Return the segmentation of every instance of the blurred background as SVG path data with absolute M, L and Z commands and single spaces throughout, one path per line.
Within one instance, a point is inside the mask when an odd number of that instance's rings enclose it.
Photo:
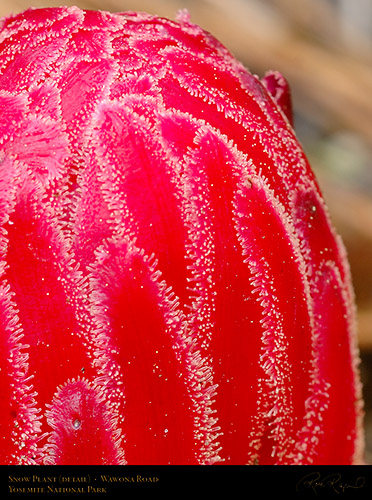
M 29 7 L 42 7 L 64 5 L 76 5 L 81 8 L 114 11 L 139 10 L 174 19 L 179 9 L 188 9 L 192 21 L 213 34 L 252 72 L 261 76 L 269 69 L 279 70 L 291 84 L 297 134 L 317 175 L 335 226 L 343 238 L 349 256 L 358 309 L 358 330 L 366 415 L 365 421 L 367 448 L 366 462 L 372 465 L 372 0 L 90 0 L 76 1 L 1 0 L 0 17 L 17 13 Z

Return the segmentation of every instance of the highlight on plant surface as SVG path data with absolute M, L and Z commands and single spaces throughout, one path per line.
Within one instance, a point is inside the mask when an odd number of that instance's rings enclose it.
M 60 7 L 28 10 L 0 21 L 0 402 L 0 461 L 4 464 L 351 464 L 363 462 L 361 389 L 359 381 L 353 294 L 345 250 L 331 223 L 318 184 L 293 130 L 288 83 L 280 74 L 270 71 L 260 80 L 248 72 L 216 39 L 191 22 L 186 11 L 180 12 L 176 22 L 139 12 L 110 13 Z

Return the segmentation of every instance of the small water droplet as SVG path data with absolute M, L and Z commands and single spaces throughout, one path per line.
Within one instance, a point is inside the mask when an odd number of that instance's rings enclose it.
M 75 419 L 73 423 L 73 428 L 75 429 L 79 429 L 81 425 L 81 421 L 79 419 Z

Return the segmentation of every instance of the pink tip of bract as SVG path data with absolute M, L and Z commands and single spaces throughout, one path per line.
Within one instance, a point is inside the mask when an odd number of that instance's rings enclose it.
M 293 125 L 293 119 L 292 102 L 291 98 L 289 85 L 286 79 L 279 72 L 275 71 L 269 71 L 263 76 L 262 82 L 268 91 L 273 97 L 276 102 L 283 112 L 287 117 L 290 123 Z
M 2 404 L 0 462 L 6 464 L 351 464 L 363 462 L 361 389 L 359 380 L 353 292 L 345 250 L 332 225 L 317 182 L 293 130 L 289 83 L 278 72 L 270 71 L 260 80 L 244 68 L 218 40 L 191 22 L 187 10 L 179 11 L 176 22 L 139 12 L 113 13 L 61 7 L 29 10 L 1 21 L 0 36 L 0 399 Z
M 46 445 L 44 462 L 47 464 L 66 465 L 73 463 L 77 465 L 117 465 L 124 462 L 123 453 L 118 444 L 120 436 L 119 431 L 115 429 L 114 419 L 105 402 L 101 390 L 84 379 L 71 380 L 57 390 L 47 414 L 48 423 L 53 430 L 50 437 L 50 443 Z
M 176 21 L 180 23 L 180 24 L 185 23 L 190 23 L 191 18 L 189 13 L 187 9 L 182 9 L 180 10 L 179 10 L 176 17 Z

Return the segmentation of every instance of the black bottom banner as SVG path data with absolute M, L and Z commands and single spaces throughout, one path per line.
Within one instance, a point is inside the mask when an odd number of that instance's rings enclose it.
M 162 498 L 173 498 L 187 494 L 192 496 L 191 500 L 202 498 L 209 498 L 216 493 L 242 499 L 262 498 L 270 494 L 304 498 L 372 498 L 372 466 L 229 466 L 214 466 L 36 466 L 0 466 L 0 480 L 1 498 L 26 499 L 33 498 L 72 497 L 105 500 L 118 495 L 122 498 L 137 498 L 133 494 L 152 495 L 162 494 Z

